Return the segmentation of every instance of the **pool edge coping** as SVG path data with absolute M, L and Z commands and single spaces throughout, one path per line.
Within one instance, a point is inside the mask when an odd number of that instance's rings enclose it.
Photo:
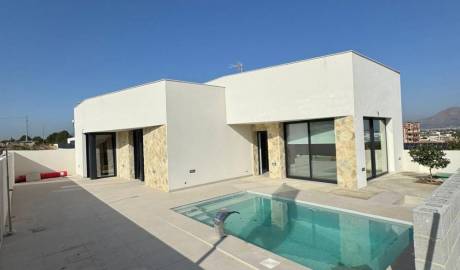
M 279 195 L 259 192 L 255 191 L 248 190 L 245 192 L 249 193 L 267 197 L 274 198 L 278 198 L 294 202 L 305 205 L 308 205 L 320 208 L 324 208 L 336 211 L 343 212 L 360 216 L 363 216 L 379 220 L 388 221 L 394 223 L 398 223 L 414 227 L 413 226 L 413 222 L 411 222 L 399 219 L 391 218 L 379 215 L 371 214 L 345 208 L 343 208 L 322 204 L 307 201 L 285 197 Z

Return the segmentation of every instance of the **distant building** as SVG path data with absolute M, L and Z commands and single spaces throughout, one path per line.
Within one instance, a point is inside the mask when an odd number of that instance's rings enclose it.
M 403 125 L 403 135 L 404 143 L 416 143 L 420 142 L 420 123 L 418 122 L 405 122 Z
M 443 131 L 431 130 L 429 131 L 421 132 L 420 141 L 421 142 L 430 142 L 447 143 L 450 141 L 454 140 L 454 137 L 455 131 L 447 130 L 449 131 Z

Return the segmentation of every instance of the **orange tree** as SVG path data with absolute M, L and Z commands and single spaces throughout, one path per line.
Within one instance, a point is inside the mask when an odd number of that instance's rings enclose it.
M 445 154 L 443 150 L 436 146 L 431 144 L 419 144 L 417 147 L 410 150 L 409 153 L 413 161 L 421 165 L 429 168 L 430 179 L 433 179 L 432 173 L 432 169 L 445 168 L 450 163 L 449 159 L 445 158 Z

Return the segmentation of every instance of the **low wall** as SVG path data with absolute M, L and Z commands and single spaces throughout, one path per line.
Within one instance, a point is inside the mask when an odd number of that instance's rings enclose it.
M 6 230 L 5 226 L 7 221 L 8 209 L 7 193 L 9 189 L 12 189 L 14 182 L 14 175 L 13 171 L 14 165 L 13 156 L 9 154 L 8 161 L 9 173 L 10 183 L 10 187 L 8 190 L 7 183 L 7 167 L 6 156 L 2 155 L 0 158 L 0 247 L 3 241 L 3 235 L 5 234 Z M 12 195 L 12 193 L 9 194 Z
M 446 154 L 446 159 L 447 157 L 450 161 L 449 165 L 446 168 L 437 170 L 433 170 L 433 174 L 438 172 L 443 173 L 455 173 L 460 166 L 460 150 L 443 150 Z M 422 173 L 426 173 L 430 172 L 428 168 L 420 165 L 412 161 L 412 159 L 409 154 L 409 150 L 404 150 L 402 158 L 402 167 L 403 171 L 410 171 Z
M 75 174 L 75 153 L 74 149 L 58 149 L 56 150 L 42 150 L 20 151 L 12 151 L 14 154 L 14 172 L 16 176 L 39 172 L 61 171 L 66 170 L 70 176 Z
M 437 270 L 451 270 L 460 269 L 460 170 L 459 170 L 434 191 L 432 195 L 422 204 L 415 208 L 413 212 L 414 230 L 414 241 L 416 270 L 422 270 L 428 269 Z

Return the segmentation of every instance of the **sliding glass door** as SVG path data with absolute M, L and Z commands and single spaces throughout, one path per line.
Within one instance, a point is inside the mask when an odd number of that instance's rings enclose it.
M 116 168 L 115 145 L 115 133 L 90 133 L 86 135 L 86 144 L 87 166 L 87 176 L 92 179 L 114 176 L 116 175 Z
M 143 143 L 143 132 L 142 128 L 137 130 L 132 130 L 133 137 L 134 159 L 134 171 L 135 179 L 140 179 L 138 180 L 144 181 L 144 164 Z
M 365 147 L 366 169 L 366 174 L 368 179 L 370 179 L 386 173 L 388 172 L 387 143 L 386 132 L 386 123 L 385 119 L 371 118 L 364 118 L 364 139 Z
M 312 164 L 311 163 L 313 177 L 319 179 L 333 180 L 337 180 L 336 154 L 335 143 L 335 138 L 334 121 L 319 121 L 311 122 L 310 125 L 311 142 L 310 145 Z
M 286 136 L 286 151 L 287 169 L 287 173 L 288 177 L 297 178 L 311 178 L 310 164 L 309 145 L 309 140 L 308 123 L 303 122 L 301 123 L 296 123 L 286 124 L 285 128 Z
M 310 179 L 337 183 L 335 140 L 334 120 L 316 120 L 314 121 L 305 121 L 285 124 L 286 152 L 286 168 L 287 176 L 291 178 Z
M 364 119 L 364 138 L 365 150 L 366 170 L 366 175 L 368 179 L 372 177 L 373 175 L 373 166 L 372 155 L 371 126 L 371 120 L 367 119 Z

